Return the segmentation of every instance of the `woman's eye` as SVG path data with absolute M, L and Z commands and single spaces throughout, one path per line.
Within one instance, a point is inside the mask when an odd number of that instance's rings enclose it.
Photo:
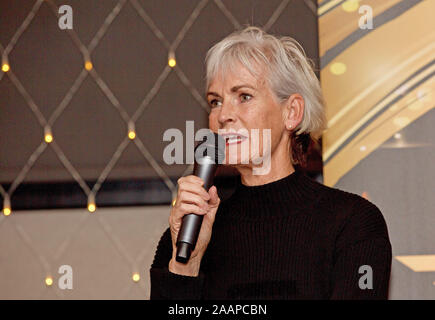
M 240 97 L 241 97 L 241 101 L 244 102 L 248 101 L 252 99 L 252 95 L 248 94 L 241 94 Z
M 210 104 L 213 108 L 214 107 L 220 106 L 218 105 L 222 103 L 221 102 L 215 99 L 211 101 L 210 100 Z

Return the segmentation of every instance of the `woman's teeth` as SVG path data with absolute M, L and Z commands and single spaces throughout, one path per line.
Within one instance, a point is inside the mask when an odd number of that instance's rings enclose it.
M 238 143 L 242 141 L 244 139 L 240 136 L 230 136 L 226 138 L 226 143 L 229 144 Z

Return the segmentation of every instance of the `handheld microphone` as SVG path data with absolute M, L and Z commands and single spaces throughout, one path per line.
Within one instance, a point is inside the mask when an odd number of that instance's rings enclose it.
M 225 140 L 219 135 L 211 131 L 209 131 L 204 137 L 202 142 L 196 146 L 194 153 L 195 153 L 195 159 L 193 175 L 200 177 L 204 182 L 203 188 L 208 192 L 209 188 L 213 185 L 213 181 L 216 170 L 219 164 L 222 164 L 225 158 Z M 183 217 L 182 224 L 178 234 L 176 246 L 177 246 L 176 258 L 176 262 L 187 263 L 190 257 L 191 253 L 195 248 L 198 236 L 201 228 L 203 217 L 202 215 L 198 215 L 191 213 L 193 214 L 188 214 Z

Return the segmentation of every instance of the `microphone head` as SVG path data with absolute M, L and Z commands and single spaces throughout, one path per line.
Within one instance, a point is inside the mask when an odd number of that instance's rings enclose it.
M 222 164 L 225 159 L 225 139 L 221 136 L 215 133 L 210 130 L 203 136 L 203 141 L 198 144 L 195 148 L 195 158 L 196 162 L 202 158 L 207 156 L 213 159 L 214 163 L 218 164 Z

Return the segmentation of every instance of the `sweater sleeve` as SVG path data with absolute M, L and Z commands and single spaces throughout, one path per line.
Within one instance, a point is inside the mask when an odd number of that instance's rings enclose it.
M 202 294 L 202 289 L 204 281 L 204 274 L 200 271 L 198 277 L 185 276 L 176 274 L 169 271 L 168 266 L 170 260 L 172 256 L 172 243 L 169 227 L 164 233 L 159 242 L 155 256 L 150 271 L 151 292 L 150 297 L 151 300 L 196 300 L 201 298 Z
M 375 205 L 363 198 L 357 196 L 352 207 L 352 212 L 346 220 L 336 240 L 336 245 L 333 269 L 331 282 L 332 290 L 331 299 L 374 300 L 383 300 L 388 298 L 388 292 L 392 258 L 392 250 L 388 235 L 387 227 L 381 212 Z

